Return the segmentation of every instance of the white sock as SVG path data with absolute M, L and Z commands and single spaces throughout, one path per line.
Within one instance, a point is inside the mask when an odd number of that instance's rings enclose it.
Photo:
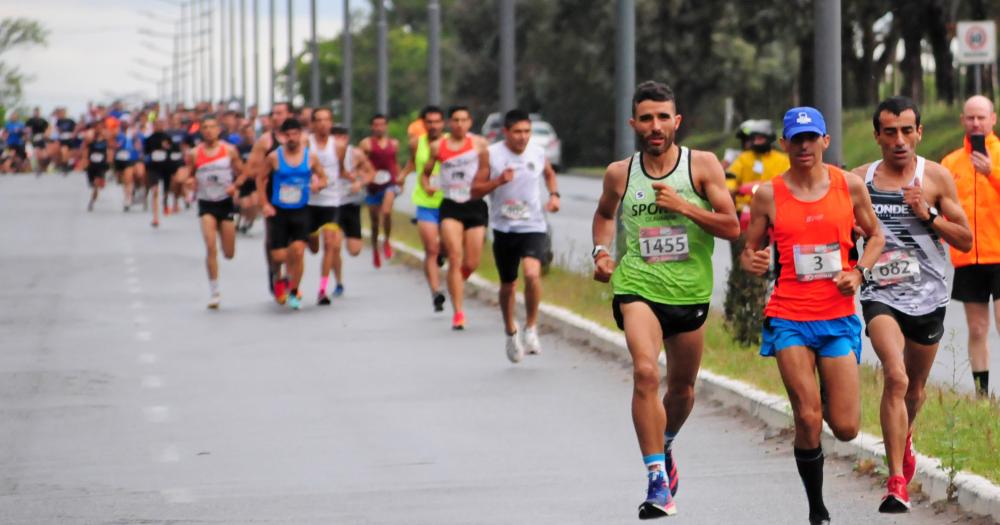
M 216 280 L 211 280 L 209 281 L 210 289 L 212 295 L 218 295 L 219 293 L 219 286 L 217 278 Z

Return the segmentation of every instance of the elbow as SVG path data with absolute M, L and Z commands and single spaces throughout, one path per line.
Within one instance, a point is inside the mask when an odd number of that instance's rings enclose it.
M 729 241 L 735 241 L 740 237 L 741 231 L 739 220 L 734 216 L 729 220 L 723 233 L 722 238 Z
M 952 244 L 952 247 L 955 248 L 964 253 L 968 253 L 972 250 L 973 246 L 973 238 L 971 232 L 963 232 L 962 236 L 956 242 Z

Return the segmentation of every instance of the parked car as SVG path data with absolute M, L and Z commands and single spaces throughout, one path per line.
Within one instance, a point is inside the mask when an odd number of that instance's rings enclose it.
M 530 117 L 532 121 L 532 137 L 529 144 L 537 144 L 545 150 L 547 159 L 557 171 L 562 168 L 561 143 L 552 126 L 541 118 L 540 114 L 532 113 Z M 481 129 L 481 134 L 490 143 L 498 142 L 503 139 L 502 131 L 503 125 L 502 113 L 496 112 L 488 116 Z

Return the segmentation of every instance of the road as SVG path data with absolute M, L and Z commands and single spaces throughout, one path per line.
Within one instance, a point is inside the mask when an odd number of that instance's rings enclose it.
M 601 189 L 601 180 L 597 178 L 562 174 L 559 179 L 559 188 L 562 196 L 560 213 L 548 215 L 555 233 L 553 241 L 556 264 L 588 275 L 592 270 L 590 252 L 592 248 L 591 223 Z M 961 303 L 953 302 L 948 309 L 945 321 L 945 335 L 931 374 L 931 380 L 942 385 L 956 385 L 960 391 L 971 392 L 973 388 L 966 351 L 967 331 L 964 310 Z M 729 242 L 717 239 L 713 256 L 713 268 L 715 279 L 713 287 L 712 306 L 721 309 L 725 298 L 727 278 L 731 269 Z M 990 331 L 989 340 L 991 369 L 1000 371 L 1000 336 L 994 326 Z M 871 347 L 869 339 L 864 338 L 863 361 L 877 365 L 878 359 Z M 409 191 L 404 191 L 398 208 L 411 214 L 414 208 L 409 199 Z M 991 392 L 1000 396 L 1000 381 L 992 381 Z M 953 271 L 949 269 L 949 283 Z
M 432 313 L 420 273 L 395 263 L 374 271 L 365 256 L 347 262 L 346 295 L 327 308 L 307 302 L 299 313 L 276 306 L 266 297 L 260 234 L 240 239 L 235 260 L 221 262 L 222 310 L 208 311 L 201 242 L 192 211 L 166 218 L 158 231 L 150 229 L 147 214 L 121 212 L 116 191 L 104 194 L 94 213 L 86 213 L 83 175 L 0 177 L 0 309 L 0 414 L 0 524 L 178 523 L 602 523 L 631 523 L 644 492 L 644 477 L 629 415 L 630 373 L 614 363 L 546 334 L 543 354 L 514 367 L 506 361 L 498 311 L 481 303 L 468 304 L 468 331 L 453 334 L 446 315 Z M 738 414 L 703 400 L 675 445 L 681 470 L 680 523 L 803 524 L 806 505 L 787 439 Z M 875 513 L 881 490 L 870 477 L 856 477 L 847 461 L 830 460 L 827 472 L 829 505 L 839 523 L 922 524 L 949 522 L 922 502 L 910 516 L 890 518 Z M 308 300 L 316 289 L 316 258 L 309 258 L 303 289 Z

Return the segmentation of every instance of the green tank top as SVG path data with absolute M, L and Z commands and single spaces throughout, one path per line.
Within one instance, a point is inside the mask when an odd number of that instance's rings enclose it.
M 412 194 L 412 201 L 417 206 L 427 208 L 439 208 L 443 198 L 443 192 L 439 190 L 432 195 L 428 195 L 423 189 L 419 182 L 419 178 L 422 174 L 426 164 L 430 159 L 431 152 L 427 134 L 423 134 L 419 138 L 414 160 L 418 179 L 414 186 Z M 436 162 L 433 170 L 431 180 L 432 185 L 436 185 L 436 180 L 440 170 L 440 164 Z
M 643 166 L 641 153 L 635 153 L 630 161 L 626 189 L 622 201 L 622 218 L 626 247 L 624 255 L 614 271 L 611 281 L 614 295 L 638 295 L 652 302 L 674 305 L 688 305 L 709 303 L 713 287 L 712 255 L 714 250 L 714 237 L 691 220 L 679 214 L 663 210 L 655 205 L 655 191 L 651 185 L 657 182 L 665 182 L 687 201 L 706 210 L 712 210 L 710 203 L 695 191 L 692 181 L 690 150 L 681 146 L 678 162 L 672 171 L 662 178 L 655 179 L 647 175 Z

